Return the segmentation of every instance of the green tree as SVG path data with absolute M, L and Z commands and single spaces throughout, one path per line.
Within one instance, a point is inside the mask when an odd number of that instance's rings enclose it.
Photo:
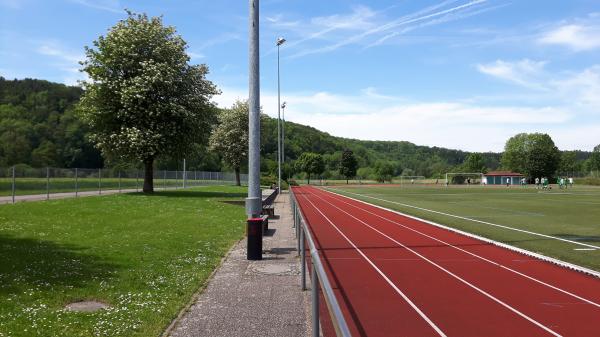
M 482 155 L 478 153 L 472 153 L 467 156 L 467 157 L 463 163 L 463 170 L 470 173 L 486 173 L 487 171 L 486 167 L 485 166 L 485 161 Z
M 588 160 L 587 168 L 591 171 L 600 171 L 600 145 L 597 145 L 594 149 L 589 159 Z
M 561 155 L 559 167 L 559 171 L 564 174 L 571 174 L 576 171 L 578 165 L 577 164 L 577 155 L 575 151 L 565 151 L 561 153 Z
M 342 154 L 340 165 L 340 174 L 346 178 L 347 184 L 349 179 L 356 176 L 357 171 L 358 167 L 358 162 L 354 154 L 350 149 L 346 149 Z
M 206 143 L 211 125 L 214 120 L 215 109 L 209 99 L 219 91 L 205 76 L 208 72 L 207 65 L 190 65 L 185 42 L 176 32 L 175 28 L 164 26 L 160 17 L 150 18 L 146 15 L 129 13 L 128 18 L 117 23 L 105 36 L 101 36 L 93 43 L 95 48 L 85 47 L 86 59 L 81 65 L 91 80 L 82 82 L 85 91 L 79 106 L 83 119 L 92 129 L 91 138 L 105 156 L 142 161 L 145 168 L 143 192 L 153 192 L 153 163 L 159 155 L 184 154 L 196 143 Z
M 389 181 L 391 184 L 392 180 L 392 177 L 394 173 L 394 169 L 393 165 L 389 162 L 385 161 L 378 161 L 375 165 L 375 176 L 377 181 L 382 182 Z
M 527 146 L 529 135 L 525 133 L 521 133 L 512 137 L 507 141 L 505 145 L 504 152 L 501 158 L 501 162 L 503 167 L 510 170 L 521 173 L 525 173 L 527 164 L 526 163 L 526 159 L 529 151 Z
M 299 170 L 307 173 L 308 179 L 308 184 L 310 184 L 311 175 L 318 175 L 322 173 L 325 169 L 325 164 L 322 155 L 316 153 L 306 152 L 300 156 L 296 162 Z
M 230 109 L 226 109 L 221 112 L 218 118 L 219 124 L 213 131 L 209 141 L 211 150 L 218 152 L 226 163 L 234 169 L 236 176 L 236 184 L 240 187 L 240 169 L 242 164 L 247 157 L 248 149 L 248 123 L 249 125 L 248 114 L 249 110 L 247 101 L 236 101 Z
M 516 171 L 531 177 L 550 177 L 554 175 L 560 163 L 560 152 L 549 135 L 545 134 L 537 133 L 530 134 L 522 133 L 511 138 L 507 141 L 502 159 L 503 166 L 511 170 Z
M 58 150 L 55 144 L 49 141 L 45 141 L 31 153 L 31 157 L 32 155 L 31 161 L 33 166 L 37 167 L 52 166 L 57 166 L 58 158 Z

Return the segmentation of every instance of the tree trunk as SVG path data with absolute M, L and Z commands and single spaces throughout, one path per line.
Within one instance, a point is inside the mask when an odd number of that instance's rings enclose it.
M 241 186 L 240 177 L 240 169 L 241 168 L 237 167 L 235 169 L 236 182 L 236 186 Z
M 347 186 L 349 183 L 349 179 L 347 177 L 346 182 L 347 180 Z
M 144 177 L 143 192 L 146 193 L 152 193 L 154 192 L 153 185 L 153 164 L 154 158 L 149 158 L 145 160 L 144 159 L 145 172 Z
M 310 185 L 310 172 L 308 175 L 308 185 Z

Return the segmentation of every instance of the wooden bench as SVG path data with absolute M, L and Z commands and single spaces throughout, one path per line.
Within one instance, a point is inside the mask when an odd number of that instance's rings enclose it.
M 269 195 L 265 197 L 263 194 L 262 207 L 262 215 L 266 215 L 272 217 L 275 215 L 275 211 L 273 203 L 275 199 L 279 193 L 278 189 L 274 189 Z
M 268 222 L 269 216 L 267 215 L 262 215 L 261 217 L 263 225 L 263 235 L 267 232 L 269 228 L 268 227 Z
M 271 217 L 275 215 L 275 212 L 274 205 L 272 204 L 268 205 L 263 205 L 262 208 L 262 214 Z

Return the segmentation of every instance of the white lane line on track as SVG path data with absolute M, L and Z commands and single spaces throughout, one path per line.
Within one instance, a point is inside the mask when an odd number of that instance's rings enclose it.
M 350 245 L 368 262 L 401 297 L 434 329 L 441 337 L 448 337 L 445 333 L 422 312 L 408 297 L 408 296 L 401 291 L 366 255 L 327 217 L 310 199 L 303 194 L 302 196 L 311 204 L 313 208 L 322 215 Z
M 414 250 L 391 237 L 375 228 L 358 218 L 338 207 L 332 204 L 318 195 L 312 194 L 320 199 L 366 226 L 395 243 L 413 253 L 432 265 L 445 272 L 456 279 L 485 296 L 518 315 L 554 336 L 559 337 L 563 336 L 540 323 L 523 313 L 497 298 L 467 281 L 424 256 Z
M 406 207 L 412 208 L 428 212 L 470 221 L 488 225 L 502 228 L 521 232 L 537 236 L 548 238 L 573 244 L 587 247 L 589 248 L 600 249 L 600 246 L 596 246 L 588 244 L 544 234 L 529 231 L 512 227 L 496 224 L 489 222 L 447 213 L 433 210 L 416 206 L 393 201 L 362 194 L 347 191 L 343 191 L 346 193 L 369 198 Z
M 597 303 L 577 295 L 553 285 L 547 283 L 513 269 L 504 265 L 471 252 L 434 237 L 393 220 L 347 202 L 339 198 L 335 198 L 335 199 L 348 205 L 356 208 L 385 220 L 396 225 L 441 243 L 477 258 L 499 267 L 506 270 L 514 273 L 545 286 L 597 307 L 600 308 L 600 303 Z M 595 250 L 590 248 L 581 248 L 575 250 Z M 524 261 L 538 261 L 536 260 L 530 259 Z

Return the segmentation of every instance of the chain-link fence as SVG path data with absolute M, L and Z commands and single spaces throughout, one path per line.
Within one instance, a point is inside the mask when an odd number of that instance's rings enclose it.
M 15 203 L 15 197 L 27 195 L 45 196 L 49 199 L 51 195 L 59 193 L 70 193 L 77 197 L 80 193 L 90 194 L 94 193 L 101 194 L 105 191 L 120 192 L 142 191 L 145 174 L 144 170 L 92 169 L 83 169 L 75 168 L 71 169 L 53 168 L 33 168 L 16 166 L 7 168 L 0 168 L 0 198 L 11 198 Z M 210 185 L 232 185 L 236 183 L 235 173 L 196 171 L 178 171 L 154 170 L 153 174 L 154 190 L 176 189 Z M 240 180 L 241 184 L 247 184 L 247 174 L 240 174 Z

